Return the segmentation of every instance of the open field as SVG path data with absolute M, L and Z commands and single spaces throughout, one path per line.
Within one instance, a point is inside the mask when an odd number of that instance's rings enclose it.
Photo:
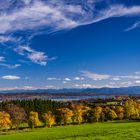
M 136 140 L 140 139 L 140 122 L 109 122 L 105 123 L 97 123 L 80 125 L 70 126 L 62 126 L 50 128 L 39 128 L 32 130 L 24 130 L 20 132 L 11 131 L 0 135 L 0 140 L 57 140 L 61 139 L 68 140 L 113 140 Z

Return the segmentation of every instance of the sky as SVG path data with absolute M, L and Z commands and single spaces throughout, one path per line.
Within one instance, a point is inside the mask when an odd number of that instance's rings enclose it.
M 0 90 L 23 89 L 36 89 L 41 88 L 45 89 L 60 88 L 89 88 L 112 87 L 140 86 L 140 45 L 139 40 L 140 34 L 140 1 L 136 0 L 58 0 L 0 0 Z

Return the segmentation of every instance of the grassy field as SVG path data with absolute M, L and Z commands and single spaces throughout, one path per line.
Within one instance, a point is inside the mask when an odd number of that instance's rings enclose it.
M 62 126 L 50 128 L 39 128 L 32 130 L 25 130 L 17 132 L 13 131 L 8 132 L 0 135 L 0 140 L 63 140 L 61 139 L 68 140 L 140 140 L 140 122 L 121 122 L 123 123 L 117 122 L 109 122 L 105 123 L 97 123 L 80 125 L 70 126 Z

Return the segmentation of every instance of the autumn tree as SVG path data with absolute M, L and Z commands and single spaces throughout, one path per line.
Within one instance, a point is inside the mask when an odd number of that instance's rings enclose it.
M 11 124 L 10 115 L 8 113 L 4 112 L 0 112 L 0 129 L 6 129 L 10 128 Z
M 61 120 L 61 124 L 65 124 L 65 125 L 72 122 L 73 111 L 68 108 L 61 108 L 57 110 L 60 112 Z
M 127 100 L 125 103 L 124 107 L 125 111 L 125 117 L 128 119 L 135 119 L 139 117 L 139 112 L 137 107 L 137 103 L 135 101 L 131 100 Z
M 46 127 L 50 127 L 55 124 L 55 117 L 50 110 L 48 113 L 44 113 L 43 116 L 43 118 L 45 122 Z
M 20 124 L 26 120 L 26 114 L 24 109 L 20 107 L 16 106 L 18 105 L 11 104 L 7 104 L 9 105 L 6 105 L 5 109 L 8 114 L 10 114 L 11 119 L 12 123 L 12 127 L 13 125 L 17 128 L 15 129 L 18 129 Z
M 78 104 L 72 104 L 71 106 L 74 114 L 73 118 L 75 123 L 76 122 L 79 124 L 83 122 L 84 120 L 84 114 L 91 108 Z
M 103 110 L 102 107 L 98 106 L 94 108 L 94 117 L 96 122 L 98 122 L 101 116 Z
M 140 103 L 138 101 L 137 106 L 137 107 L 139 115 L 140 115 Z
M 84 115 L 84 118 L 85 122 L 90 123 L 94 122 L 94 116 L 93 118 L 94 114 L 94 113 L 93 109 L 88 110 Z
M 122 120 L 124 117 L 124 107 L 122 106 L 116 106 L 115 111 L 117 115 L 119 120 Z
M 38 112 L 33 112 L 32 110 L 29 114 L 28 124 L 33 130 L 33 128 L 41 125 L 41 123 L 38 117 Z
M 117 115 L 114 110 L 110 109 L 109 113 L 108 114 L 109 119 L 112 120 L 116 119 L 117 117 Z

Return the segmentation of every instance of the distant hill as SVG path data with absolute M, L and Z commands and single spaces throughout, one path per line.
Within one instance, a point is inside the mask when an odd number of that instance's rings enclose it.
M 66 89 L 68 88 L 64 89 L 45 89 L 29 90 L 22 90 L 24 89 L 18 90 L 10 90 L 0 91 L 0 93 L 12 93 L 10 94 L 15 93 L 52 93 L 50 94 L 55 93 L 59 93 L 57 94 L 62 93 L 88 93 L 103 94 L 124 94 L 128 95 L 135 94 L 140 94 L 140 86 L 132 86 L 134 87 L 129 87 L 113 88 L 104 87 L 102 88 L 90 88 L 84 89 L 74 88 Z

